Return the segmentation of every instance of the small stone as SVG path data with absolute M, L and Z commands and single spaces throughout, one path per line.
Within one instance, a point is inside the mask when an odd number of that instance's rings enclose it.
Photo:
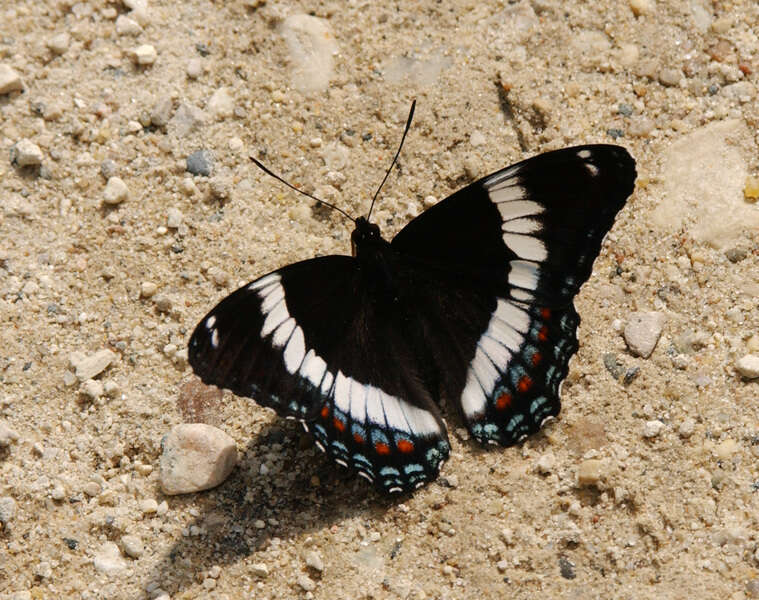
M 734 453 L 738 451 L 739 447 L 736 441 L 730 438 L 727 438 L 718 444 L 713 448 L 713 452 L 716 457 L 721 460 L 728 460 Z
M 36 564 L 33 571 L 35 576 L 41 579 L 47 579 L 51 577 L 53 573 L 52 567 L 49 562 L 45 561 L 41 561 Z
M 631 9 L 633 13 L 636 17 L 649 14 L 653 11 L 653 0 L 629 0 L 629 4 Z
M 189 155 L 186 160 L 186 170 L 194 175 L 210 176 L 213 165 L 213 156 L 210 151 L 203 149 L 195 152 Z
M 112 176 L 108 180 L 103 193 L 103 202 L 108 205 L 117 205 L 128 199 L 129 194 L 129 190 L 124 181 L 120 178 L 116 176 Z
M 736 369 L 740 374 L 742 376 L 748 379 L 754 379 L 759 378 L 759 355 L 748 354 L 740 358 L 736 363 Z
M 144 553 L 144 546 L 141 538 L 136 535 L 124 535 L 121 539 L 121 543 L 124 553 L 131 558 L 138 558 Z
M 149 281 L 145 281 L 141 283 L 140 294 L 141 298 L 151 298 L 157 292 L 158 288 L 157 284 Z
M 323 560 L 317 551 L 309 551 L 305 557 L 306 565 L 310 568 L 316 571 L 321 573 L 324 568 Z
M 685 438 L 689 438 L 694 432 L 696 423 L 694 419 L 690 417 L 688 417 L 683 420 L 678 429 L 678 432 L 681 437 Z
M 139 23 L 125 15 L 120 15 L 116 20 L 115 26 L 117 34 L 123 36 L 138 36 L 143 30 Z
M 655 124 L 653 120 L 644 116 L 640 116 L 631 118 L 627 127 L 627 131 L 631 137 L 647 137 L 651 134 L 655 127 Z
M 70 37 L 68 33 L 64 32 L 56 35 L 49 39 L 46 44 L 49 49 L 56 55 L 60 55 L 64 54 L 67 50 L 69 46 L 70 41 Z
M 72 354 L 71 360 L 71 364 L 75 369 L 76 377 L 81 381 L 92 379 L 105 370 L 116 358 L 116 354 L 108 349 L 103 349 L 90 356 L 84 356 L 77 353 Z
M 116 575 L 122 571 L 128 566 L 123 558 L 117 545 L 113 542 L 106 542 L 95 555 L 93 560 L 93 564 L 96 570 L 107 575 Z
M 172 207 L 168 209 L 167 214 L 167 227 L 173 229 L 177 229 L 182 225 L 184 217 L 183 213 L 177 208 Z
M 7 94 L 14 91 L 23 91 L 23 84 L 20 76 L 14 69 L 9 66 L 4 64 L 0 64 L 0 95 Z
M 153 300 L 157 310 L 162 313 L 170 313 L 172 309 L 173 305 L 171 298 L 164 294 L 160 294 L 155 296 Z
M 95 497 L 99 495 L 101 491 L 101 486 L 97 482 L 91 481 L 84 485 L 82 489 L 85 494 L 90 497 Z
M 149 66 L 154 64 L 157 59 L 157 52 L 154 46 L 147 44 L 136 47 L 131 53 L 134 61 L 141 66 Z
M 668 68 L 660 70 L 658 78 L 660 83 L 667 87 L 673 87 L 679 85 L 680 80 L 682 77 L 682 71 L 675 69 Z
M 496 563 L 496 567 L 500 573 L 503 573 L 507 571 L 508 567 L 508 562 L 505 560 L 501 560 Z
M 485 144 L 487 140 L 482 132 L 478 130 L 476 130 L 470 134 L 470 143 L 473 147 L 477 147 Z
M 100 381 L 92 379 L 88 379 L 83 382 L 80 387 L 80 392 L 85 396 L 92 400 L 96 400 L 103 396 L 104 392 L 104 388 L 102 383 Z
M 748 202 L 752 203 L 756 202 L 759 197 L 759 177 L 753 176 L 747 176 L 744 185 L 744 199 Z
M 201 60 L 197 58 L 193 58 L 187 62 L 186 71 L 187 76 L 192 79 L 196 79 L 202 75 L 203 70 L 203 66 Z
M 663 422 L 659 420 L 650 420 L 645 423 L 642 432 L 643 437 L 648 438 L 652 438 L 656 437 L 661 433 L 665 426 Z
M 19 167 L 32 167 L 41 165 L 43 158 L 43 154 L 39 146 L 27 139 L 22 139 L 11 147 L 10 154 L 10 163 Z
M 225 271 L 218 267 L 214 266 L 208 269 L 207 274 L 215 284 L 221 287 L 226 286 L 229 282 L 229 274 Z
M 297 579 L 297 583 L 303 590 L 307 592 L 313 592 L 316 588 L 316 583 L 309 577 L 305 575 L 300 575 Z
M 181 424 L 174 427 L 161 441 L 162 454 L 160 460 L 160 482 L 163 492 L 170 495 L 195 492 L 215 487 L 224 481 L 237 463 L 237 451 L 234 439 L 216 427 L 200 423 L 194 424 Z
M 547 452 L 540 457 L 537 462 L 537 466 L 538 472 L 544 475 L 550 474 L 555 467 L 556 462 L 556 458 L 552 452 Z
M 269 569 L 265 563 L 255 563 L 250 566 L 250 569 L 253 575 L 262 579 L 268 577 L 269 573 Z
M 153 106 L 150 113 L 150 124 L 156 127 L 165 128 L 171 119 L 173 107 L 173 101 L 171 97 L 167 96 L 158 100 Z
M 580 486 L 590 486 L 597 485 L 601 479 L 604 469 L 604 462 L 599 459 L 587 459 L 580 463 L 577 473 L 577 481 Z
M 156 500 L 152 498 L 147 498 L 140 501 L 138 506 L 140 510 L 143 514 L 153 514 L 157 512 L 158 508 L 158 504 Z
M 61 501 L 65 498 L 66 494 L 65 488 L 61 484 L 55 485 L 50 494 L 51 498 L 56 501 Z
M 666 318 L 664 314 L 656 312 L 637 312 L 631 314 L 625 327 L 623 334 L 626 343 L 631 352 L 636 355 L 647 359 L 652 353 L 661 335 Z
M 562 556 L 559 559 L 559 563 L 560 573 L 563 578 L 570 580 L 576 578 L 575 565 L 569 560 L 566 557 Z
M 16 503 L 13 498 L 6 496 L 4 497 L 0 497 L 0 524 L 6 525 L 14 519 L 16 514 Z
M 305 14 L 292 14 L 283 20 L 280 31 L 288 47 L 291 64 L 293 65 L 292 80 L 294 86 L 301 91 L 318 91 L 327 89 L 334 70 L 334 57 L 339 53 L 339 47 L 331 30 L 327 20 Z
M 219 87 L 214 93 L 209 100 L 206 109 L 212 116 L 218 119 L 222 119 L 230 117 L 233 115 L 234 107 L 234 100 L 230 94 L 229 90 L 225 87 Z
M 4 421 L 0 421 L 0 448 L 7 448 L 13 443 L 17 442 L 19 438 L 19 434 L 14 430 L 9 427 Z

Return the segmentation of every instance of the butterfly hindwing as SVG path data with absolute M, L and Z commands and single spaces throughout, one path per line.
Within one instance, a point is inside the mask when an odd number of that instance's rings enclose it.
M 489 301 L 487 318 L 456 334 L 459 344 L 457 355 L 463 358 L 464 365 L 446 367 L 462 373 L 461 382 L 452 382 L 446 395 L 453 395 L 473 436 L 483 443 L 511 444 L 537 430 L 547 417 L 557 415 L 560 409 L 559 388 L 568 371 L 568 363 L 578 346 L 576 335 L 579 319 L 572 300 L 589 276 L 603 239 L 628 196 L 632 193 L 635 177 L 634 161 L 625 150 L 617 146 L 597 145 L 569 148 L 539 155 L 490 175 L 462 189 L 412 220 L 392 241 L 392 247 L 422 269 L 440 271 L 450 281 L 446 290 L 458 285 L 470 289 L 481 305 Z M 456 331 L 465 327 L 452 314 L 444 326 Z
M 299 262 L 264 276 L 231 294 L 200 322 L 189 343 L 189 362 L 203 381 L 255 399 L 260 404 L 273 408 L 278 414 L 299 419 L 314 436 L 318 445 L 337 463 L 354 469 L 386 491 L 410 490 L 434 478 L 449 452 L 446 430 L 433 399 L 425 387 L 415 358 L 403 335 L 397 314 L 372 301 L 370 287 L 351 256 L 330 256 Z

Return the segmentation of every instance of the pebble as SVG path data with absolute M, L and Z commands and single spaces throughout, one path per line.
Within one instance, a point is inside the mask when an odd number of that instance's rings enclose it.
M 132 50 L 131 54 L 137 65 L 144 66 L 149 66 L 154 64 L 157 59 L 157 52 L 154 46 L 147 44 L 143 44 Z
M 644 116 L 631 118 L 627 126 L 627 132 L 634 137 L 648 137 L 653 131 L 655 127 L 655 124 L 653 120 Z
M 480 146 L 486 143 L 486 139 L 484 135 L 481 131 L 476 130 L 470 134 L 470 144 L 474 147 Z
M 553 453 L 547 452 L 541 456 L 538 460 L 536 465 L 538 470 L 540 474 L 546 475 L 550 473 L 555 469 L 556 459 Z
M 194 175 L 210 176 L 213 165 L 213 155 L 209 150 L 201 149 L 189 155 L 186 160 L 186 170 Z
M 649 14 L 653 11 L 653 0 L 629 0 L 629 4 L 632 11 L 635 16 L 640 16 L 644 15 Z
M 172 116 L 173 102 L 171 97 L 166 96 L 158 100 L 153 106 L 150 113 L 150 124 L 156 127 L 165 128 L 168 124 Z
M 321 573 L 324 568 L 323 560 L 317 551 L 309 551 L 306 556 L 305 560 L 308 567 L 312 569 Z
M 264 563 L 255 563 L 250 566 L 250 569 L 253 575 L 260 578 L 264 578 L 268 577 L 269 573 L 268 566 Z
M 663 422 L 659 420 L 650 420 L 645 423 L 643 427 L 642 433 L 643 437 L 648 438 L 652 438 L 656 437 L 661 433 L 665 426 Z
M 145 281 L 141 283 L 140 296 L 144 298 L 151 298 L 157 292 L 158 288 L 157 284 L 149 281 Z
M 4 497 L 0 497 L 0 522 L 4 525 L 8 524 L 15 518 L 16 512 L 16 503 L 13 498 L 6 496 Z
M 673 87 L 679 85 L 680 80 L 682 77 L 682 73 L 679 69 L 665 68 L 660 71 L 658 77 L 659 82 L 666 87 Z
M 129 193 L 129 189 L 123 180 L 117 176 L 111 176 L 108 180 L 103 193 L 103 202 L 108 205 L 117 205 L 128 199 Z
M 625 327 L 623 334 L 626 343 L 631 352 L 636 355 L 647 359 L 652 353 L 661 335 L 666 318 L 664 314 L 657 312 L 637 312 L 631 314 Z
M 10 152 L 10 160 L 11 164 L 21 167 L 28 167 L 39 166 L 42 162 L 43 158 L 43 154 L 39 146 L 27 139 L 22 139 L 11 147 Z
M 81 381 L 92 379 L 105 370 L 116 358 L 116 354 L 108 349 L 103 349 L 89 356 L 84 355 L 78 352 L 72 353 L 70 360 L 71 366 L 75 368 L 76 377 Z
M 586 486 L 597 485 L 603 475 L 604 469 L 604 462 L 599 459 L 587 459 L 580 463 L 577 472 L 577 481 L 580 486 Z
M 152 498 L 147 498 L 140 501 L 138 506 L 140 510 L 143 514 L 155 514 L 158 510 L 158 504 L 156 500 Z
M 229 282 L 230 277 L 228 273 L 222 269 L 216 266 L 212 266 L 207 270 L 207 274 L 215 284 L 221 287 L 225 287 Z
M 11 67 L 5 64 L 0 64 L 0 95 L 7 94 L 14 91 L 23 91 L 23 83 L 19 74 Z
M 759 198 L 759 177 L 753 176 L 747 176 L 744 185 L 744 189 L 743 191 L 745 200 L 750 203 L 755 203 Z
M 100 381 L 92 379 L 87 379 L 81 384 L 80 388 L 80 392 L 85 396 L 93 400 L 97 400 L 104 395 L 104 386 Z
M 759 352 L 759 334 L 755 334 L 747 341 L 746 345 L 747 349 L 751 352 Z
M 86 495 L 90 497 L 94 497 L 100 494 L 102 488 L 101 488 L 100 484 L 94 481 L 90 481 L 83 486 L 82 490 Z
M 218 119 L 224 119 L 232 116 L 234 111 L 234 100 L 227 87 L 219 87 L 213 94 L 209 100 L 206 109 L 212 116 Z
M 740 358 L 736 363 L 736 369 L 740 374 L 742 376 L 748 379 L 754 379 L 759 378 L 759 355 L 748 354 Z
M 115 27 L 116 25 L 116 31 L 118 35 L 129 36 L 138 36 L 143 30 L 139 23 L 125 15 L 120 15 L 116 20 Z
M 287 45 L 293 69 L 292 76 L 292 83 L 299 91 L 316 91 L 325 90 L 328 86 L 334 70 L 334 57 L 339 51 L 339 47 L 329 27 L 328 22 L 320 18 L 305 14 L 293 14 L 284 19 L 280 31 Z
M 0 448 L 5 448 L 18 441 L 20 436 L 16 431 L 12 429 L 4 422 L 0 421 Z
M 694 432 L 696 423 L 694 419 L 690 417 L 686 417 L 680 425 L 678 429 L 679 435 L 684 438 L 689 438 Z
M 61 55 L 65 53 L 68 49 L 70 41 L 70 37 L 68 33 L 64 32 L 56 35 L 49 39 L 46 43 L 47 47 L 56 55 Z
M 184 217 L 183 213 L 177 208 L 173 207 L 168 209 L 167 214 L 167 227 L 173 229 L 177 229 L 182 225 Z
M 309 577 L 305 575 L 300 575 L 297 579 L 297 583 L 303 590 L 307 592 L 313 592 L 316 588 L 316 583 Z
M 198 58 L 193 58 L 188 61 L 186 67 L 186 73 L 188 77 L 192 79 L 196 79 L 202 75 L 203 69 L 202 61 Z
M 725 439 L 713 448 L 713 452 L 716 457 L 721 460 L 727 460 L 738 451 L 739 447 L 737 442 L 729 437 Z
M 181 424 L 174 427 L 161 441 L 162 453 L 160 459 L 160 472 L 159 479 L 163 493 L 171 495 L 194 492 L 212 488 L 223 482 L 229 475 L 237 462 L 237 451 L 234 439 L 218 428 L 202 423 Z
M 162 313 L 170 313 L 173 307 L 173 303 L 170 297 L 164 294 L 156 295 L 153 301 L 157 310 Z
M 136 535 L 124 535 L 121 539 L 121 543 L 124 553 L 131 558 L 138 558 L 144 553 L 144 546 L 141 538 Z
M 127 566 L 126 561 L 124 560 L 118 547 L 114 542 L 105 542 L 93 558 L 93 564 L 96 570 L 107 575 L 115 575 L 124 570 Z
M 33 572 L 35 576 L 41 579 L 46 579 L 51 577 L 53 573 L 52 567 L 49 562 L 45 561 L 40 561 L 35 567 Z

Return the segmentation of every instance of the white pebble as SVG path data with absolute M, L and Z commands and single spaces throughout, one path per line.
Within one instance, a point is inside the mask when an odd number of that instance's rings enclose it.
M 83 355 L 77 352 L 72 354 L 70 358 L 71 364 L 75 369 L 76 377 L 81 381 L 92 379 L 105 370 L 116 358 L 116 354 L 108 349 L 103 349 L 89 356 Z
M 117 545 L 113 542 L 106 542 L 95 555 L 93 560 L 93 564 L 96 570 L 107 575 L 116 575 L 126 568 L 126 562 L 123 558 Z
M 154 64 L 157 59 L 157 52 L 154 46 L 147 44 L 139 46 L 132 51 L 133 60 L 140 66 L 148 66 Z
M 309 551 L 306 556 L 305 560 L 308 567 L 315 570 L 315 571 L 322 572 L 324 568 L 323 560 L 317 551 Z
M 736 362 L 736 369 L 742 376 L 748 379 L 754 379 L 759 378 L 759 355 L 747 354 Z
M 183 224 L 184 214 L 177 208 L 173 207 L 168 209 L 167 214 L 167 224 L 168 228 L 175 229 L 179 228 Z
M 0 64 L 0 95 L 7 94 L 14 91 L 23 91 L 23 83 L 19 74 L 14 69 L 9 66 L 4 64 Z
M 203 70 L 203 66 L 201 60 L 197 58 L 193 58 L 188 61 L 186 67 L 186 75 L 192 79 L 196 79 L 202 75 Z
M 260 578 L 265 578 L 269 575 L 269 571 L 268 566 L 264 563 L 253 563 L 250 567 L 252 574 Z
M 597 485 L 604 474 L 604 462 L 599 459 L 588 459 L 579 464 L 577 475 L 577 481 L 580 486 L 586 486 Z
M 206 107 L 208 112 L 214 117 L 218 119 L 222 119 L 230 117 L 233 115 L 234 107 L 234 100 L 230 94 L 229 90 L 225 87 L 221 87 L 216 90 L 209 100 Z
M 486 139 L 483 133 L 478 130 L 476 130 L 470 134 L 470 144 L 474 147 L 480 146 L 486 143 Z
M 661 335 L 666 318 L 664 314 L 656 312 L 637 312 L 631 314 L 624 330 L 624 338 L 631 352 L 636 355 L 647 359 L 652 353 Z
M 144 553 L 144 546 L 141 538 L 136 535 L 124 535 L 121 539 L 121 544 L 125 554 L 132 558 L 138 558 Z
M 652 12 L 653 8 L 653 0 L 629 0 L 629 4 L 632 11 L 635 16 L 640 16 L 648 14 Z
M 0 448 L 4 448 L 8 447 L 19 439 L 19 435 L 16 431 L 12 429 L 4 422 L 0 421 Z
M 69 46 L 70 41 L 70 37 L 68 33 L 64 32 L 56 35 L 49 39 L 46 44 L 49 49 L 54 53 L 58 55 L 64 54 L 67 50 Z
M 294 86 L 301 91 L 316 91 L 326 89 L 333 74 L 334 66 L 334 57 L 339 51 L 339 47 L 332 33 L 326 20 L 306 14 L 295 14 L 289 16 L 283 21 L 280 31 L 288 47 L 290 58 L 293 65 L 292 81 Z
M 694 433 L 695 429 L 695 420 L 690 417 L 686 417 L 680 425 L 678 429 L 679 435 L 684 438 L 688 438 Z
M 140 293 L 141 297 L 145 298 L 149 298 L 153 296 L 157 292 L 158 288 L 157 284 L 149 281 L 145 281 L 141 283 Z
M 101 493 L 101 485 L 94 481 L 90 481 L 84 485 L 82 489 L 87 496 L 94 497 Z
M 218 267 L 214 266 L 208 269 L 207 274 L 214 282 L 218 286 L 222 287 L 226 286 L 229 282 L 229 274 L 225 271 Z
M 138 36 L 143 30 L 139 23 L 125 15 L 120 15 L 117 19 L 115 25 L 117 34 L 127 36 Z
M 0 497 L 0 523 L 5 524 L 9 523 L 15 518 L 16 512 L 16 503 L 14 499 L 10 497 L 6 496 L 7 497 Z
M 152 498 L 148 498 L 140 501 L 139 506 L 140 511 L 144 514 L 153 514 L 157 512 L 158 508 L 158 504 L 156 500 Z
M 297 579 L 297 583 L 303 590 L 307 592 L 313 592 L 316 588 L 316 583 L 309 577 L 305 575 L 300 575 Z
M 552 472 L 555 467 L 556 461 L 554 454 L 551 452 L 547 452 L 538 459 L 536 467 L 537 466 L 539 473 L 546 475 Z
M 643 437 L 648 438 L 652 438 L 656 437 L 661 433 L 665 426 L 663 422 L 659 420 L 650 420 L 652 421 L 647 421 L 644 425 L 642 432 Z
M 225 480 L 237 463 L 237 451 L 234 439 L 218 428 L 202 423 L 181 424 L 174 427 L 161 441 L 162 453 L 160 459 L 160 482 L 163 492 L 170 495 L 193 492 L 213 488 Z
M 80 392 L 85 396 L 93 400 L 96 400 L 103 396 L 104 392 L 104 386 L 100 381 L 92 379 L 87 379 L 81 384 L 80 388 Z
M 43 158 L 43 154 L 39 146 L 27 139 L 22 139 L 11 147 L 10 155 L 11 157 L 11 163 L 20 167 L 35 166 L 39 166 L 42 162 Z
M 128 199 L 129 193 L 129 189 L 123 180 L 116 176 L 111 176 L 108 180 L 103 193 L 103 200 L 105 204 L 112 205 L 117 205 Z

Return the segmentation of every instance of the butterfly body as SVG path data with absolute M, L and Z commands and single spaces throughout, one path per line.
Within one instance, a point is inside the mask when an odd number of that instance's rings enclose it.
M 572 300 L 590 273 L 602 241 L 634 185 L 634 161 L 622 147 L 598 145 L 570 148 L 541 155 L 495 173 L 456 192 L 411 221 L 390 241 L 383 240 L 377 225 L 360 216 L 351 237 L 354 256 L 326 256 L 295 263 L 264 276 L 226 297 L 199 324 L 189 341 L 189 363 L 204 381 L 252 398 L 282 415 L 300 420 L 321 448 L 337 463 L 353 469 L 386 492 L 412 490 L 435 478 L 451 450 L 440 407 L 455 407 L 474 438 L 484 444 L 510 445 L 538 430 L 546 418 L 559 414 L 559 386 L 578 347 L 576 331 L 579 320 Z

